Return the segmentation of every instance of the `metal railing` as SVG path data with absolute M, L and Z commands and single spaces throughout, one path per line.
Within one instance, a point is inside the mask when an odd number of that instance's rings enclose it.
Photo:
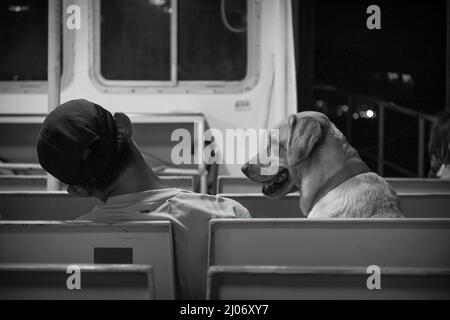
M 378 174 L 384 175 L 384 167 L 385 165 L 408 176 L 416 176 L 420 178 L 424 178 L 426 144 L 425 137 L 426 123 L 428 122 L 432 124 L 437 121 L 437 117 L 418 111 L 407 108 L 388 101 L 381 100 L 374 97 L 358 94 L 350 93 L 337 87 L 326 85 L 316 85 L 315 89 L 323 91 L 328 91 L 337 93 L 346 97 L 349 110 L 356 110 L 357 102 L 363 101 L 366 104 L 378 109 L 378 129 L 377 152 L 377 157 L 368 156 L 376 159 Z M 396 164 L 385 159 L 385 117 L 387 109 L 413 118 L 418 120 L 417 163 L 417 173 L 411 172 L 400 165 Z M 347 135 L 351 135 L 351 111 L 347 115 Z
M 395 104 L 396 103 L 381 101 L 377 101 L 379 115 L 378 116 L 378 172 L 380 175 L 384 175 L 384 164 L 388 162 L 385 161 L 384 149 L 385 133 L 385 110 L 387 109 L 409 116 L 418 120 L 418 138 L 417 145 L 418 149 L 417 154 L 417 177 L 422 178 L 424 177 L 426 141 L 425 140 L 425 122 L 428 122 L 432 124 L 437 121 L 437 118 L 424 113 L 406 108 Z

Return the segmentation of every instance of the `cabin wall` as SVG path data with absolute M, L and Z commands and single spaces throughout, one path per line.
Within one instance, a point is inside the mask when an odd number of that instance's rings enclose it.
M 82 21 L 81 30 L 69 30 L 65 27 L 63 32 L 66 43 L 72 51 L 73 61 L 71 78 L 67 86 L 62 87 L 61 102 L 76 98 L 84 98 L 94 101 L 113 112 L 142 113 L 195 112 L 204 113 L 209 127 L 221 130 L 237 128 L 263 128 L 271 125 L 285 117 L 285 115 L 296 111 L 296 106 L 292 102 L 288 107 L 286 83 L 294 79 L 294 83 L 289 83 L 289 88 L 295 87 L 295 67 L 289 65 L 288 61 L 293 61 L 293 46 L 285 44 L 292 38 L 286 36 L 287 28 L 292 34 L 292 23 L 288 28 L 287 23 L 292 19 L 286 19 L 286 15 L 290 12 L 290 1 L 258 0 L 261 8 L 261 16 L 258 35 L 259 49 L 258 79 L 255 86 L 251 89 L 242 93 L 199 94 L 195 93 L 148 93 L 144 92 L 134 93 L 125 93 L 103 92 L 100 87 L 96 86 L 90 74 L 93 59 L 90 55 L 92 51 L 90 38 L 93 33 L 91 19 L 93 19 L 93 1 L 78 0 L 74 1 L 64 1 L 64 12 L 66 7 L 72 4 L 79 5 L 81 9 Z M 0 93 L 0 114 L 41 114 L 47 112 L 47 93 Z M 221 166 L 220 174 L 239 174 L 239 164 Z M 250 107 L 246 110 L 236 110 L 236 101 L 248 100 Z M 294 96 L 290 101 L 295 101 L 295 89 L 288 93 Z M 287 72 L 290 68 L 290 78 Z M 10 139 L 15 139 L 13 134 Z

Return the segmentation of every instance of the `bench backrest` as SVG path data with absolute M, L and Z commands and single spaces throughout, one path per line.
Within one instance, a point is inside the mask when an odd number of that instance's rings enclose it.
M 438 179 L 411 178 L 386 178 L 386 180 L 394 189 L 398 194 L 428 194 L 426 193 L 435 194 L 450 194 L 450 180 Z
M 145 161 L 152 167 L 162 166 L 166 163 L 171 163 L 171 152 L 178 142 L 170 139 L 172 133 L 178 129 L 186 129 L 193 138 L 199 122 L 204 121 L 204 116 L 200 114 L 172 114 L 129 114 L 130 119 L 133 123 L 134 127 L 133 139 L 136 143 L 143 154 Z M 38 163 L 38 158 L 36 146 L 36 142 L 44 117 L 40 116 L 9 117 L 2 119 L 0 127 L 0 155 L 13 163 Z M 184 164 L 172 166 L 180 168 L 197 168 L 193 160 L 191 165 Z
M 47 179 L 43 176 L 39 176 L 33 175 L 29 176 L 19 175 L 0 175 L 0 191 L 45 191 L 46 189 Z
M 260 193 L 262 189 L 262 185 L 254 182 L 244 177 L 228 176 L 219 176 L 217 182 L 217 193 Z
M 101 205 L 100 201 L 93 198 L 87 198 L 71 196 L 66 191 L 59 191 L 55 192 L 0 192 L 0 214 L 4 220 L 73 220 L 84 214 L 89 212 L 97 205 Z
M 450 180 L 434 179 L 408 178 L 385 178 L 388 183 L 394 188 L 397 193 L 409 194 L 422 193 L 431 193 L 436 194 L 441 193 L 450 194 Z M 254 182 L 244 177 L 228 176 L 219 176 L 218 178 L 217 193 L 261 193 L 262 185 Z
M 232 199 L 240 203 L 249 210 L 250 213 L 253 218 L 300 218 L 304 217 L 299 205 L 298 195 L 292 194 L 288 195 L 284 198 L 280 199 L 269 199 L 261 194 L 243 194 L 231 193 L 229 194 L 219 194 L 220 196 Z
M 153 270 L 151 266 L 139 265 L 109 265 L 91 264 L 75 265 L 79 269 L 74 269 L 73 265 L 63 264 L 0 264 L 0 299 L 5 300 L 55 300 L 95 300 L 104 299 L 111 300 L 115 299 L 126 300 L 147 300 L 154 299 L 155 293 Z M 77 284 L 76 276 L 78 272 L 80 288 L 68 287 L 68 283 L 73 286 Z
M 62 263 L 75 264 L 82 263 L 135 264 L 152 265 L 155 275 L 156 299 L 174 299 L 174 264 L 171 225 L 169 221 L 144 221 L 115 224 L 98 224 L 82 222 L 47 222 L 32 221 L 10 222 L 0 221 L 0 263 Z
M 329 267 L 378 265 L 384 267 L 450 268 L 450 219 L 277 219 L 236 219 L 230 220 L 218 219 L 211 221 L 210 230 L 209 265 L 284 266 L 324 266 Z
M 103 204 L 99 200 L 92 198 L 88 198 L 73 196 L 64 191 L 54 191 L 50 192 L 44 191 L 37 191 L 33 192 L 27 191 L 18 192 L 8 191 L 0 191 L 0 217 L 5 220 L 73 220 L 84 214 L 89 213 L 95 206 Z M 192 186 L 193 182 L 193 177 L 164 177 L 163 182 L 169 181 L 173 184 L 183 184 Z
M 450 299 L 450 269 L 423 269 L 401 268 L 387 268 L 381 269 L 380 280 L 381 286 L 380 290 L 373 289 L 369 290 L 367 286 L 368 274 L 366 268 L 359 267 L 347 268 L 313 268 L 291 267 L 235 267 L 231 266 L 225 267 L 216 266 L 209 269 L 208 276 L 208 299 L 238 300 L 306 300 L 310 299 L 317 300 L 378 299 Z M 236 312 L 245 312 L 243 309 Z
M 299 218 L 304 217 L 299 205 L 298 195 L 291 194 L 282 199 L 269 199 L 260 194 L 220 194 L 221 196 L 230 198 L 239 202 L 249 210 L 252 217 L 259 218 Z M 450 218 L 450 194 L 399 194 L 400 201 L 404 215 L 409 218 Z
M 47 185 L 47 180 L 46 176 L 32 175 L 28 176 L 24 175 L 0 175 L 0 191 L 46 191 Z M 169 186 L 186 190 L 193 191 L 194 189 L 194 178 L 191 176 L 159 176 L 161 182 Z M 66 190 L 66 186 L 61 184 L 61 190 Z

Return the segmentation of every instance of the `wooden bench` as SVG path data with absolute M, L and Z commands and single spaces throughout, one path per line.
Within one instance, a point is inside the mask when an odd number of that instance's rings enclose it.
M 367 283 L 369 275 L 365 267 L 341 267 L 329 268 L 317 267 L 313 268 L 297 267 L 263 267 L 223 266 L 212 266 L 208 272 L 208 286 L 207 299 L 238 300 L 319 300 L 333 299 L 337 300 L 358 299 L 389 299 L 450 299 L 450 269 L 381 268 L 380 279 L 381 289 L 368 290 Z
M 257 183 L 250 180 L 245 177 L 227 176 L 218 176 L 217 183 L 217 193 L 261 193 L 262 185 Z
M 195 177 L 199 177 L 199 183 L 206 192 L 206 176 L 201 174 L 205 170 L 203 161 L 198 164 L 194 159 L 194 154 L 190 159 L 190 164 L 174 165 L 170 154 L 179 141 L 171 141 L 171 135 L 176 129 L 183 129 L 190 133 L 191 137 L 201 137 L 207 126 L 206 120 L 203 114 L 199 113 L 153 113 L 137 114 L 128 114 L 134 126 L 133 140 L 135 141 L 147 164 L 153 168 L 168 167 L 182 170 L 185 169 L 196 172 Z M 38 164 L 38 157 L 36 147 L 36 141 L 45 115 L 15 115 L 11 116 L 0 116 L 0 153 L 3 158 L 7 159 L 9 164 L 20 163 Z M 195 139 L 194 144 L 200 155 L 203 153 L 204 143 L 203 139 Z M 30 173 L 40 174 L 38 170 L 24 170 Z M 23 169 L 16 172 L 24 173 Z
M 46 176 L 40 175 L 0 175 L 0 191 L 47 191 L 47 180 Z M 160 176 L 161 182 L 171 187 L 176 188 L 192 191 L 194 190 L 194 178 L 191 176 Z M 60 189 L 65 191 L 67 187 L 66 185 L 62 184 Z
M 282 199 L 269 199 L 261 194 L 220 194 L 220 196 L 230 198 L 239 202 L 249 210 L 253 218 L 300 218 L 304 216 L 299 207 L 298 195 L 294 194 L 290 194 Z M 409 218 L 450 218 L 450 194 L 399 194 L 401 204 L 404 215 Z
M 97 199 L 71 196 L 67 192 L 63 191 L 49 192 L 43 191 L 41 192 L 0 192 L 0 215 L 5 220 L 73 220 L 84 214 L 90 212 L 96 205 L 100 205 L 103 203 Z
M 217 219 L 210 222 L 209 266 L 265 266 L 340 267 L 377 265 L 381 267 L 450 268 L 450 219 L 277 219 Z
M 73 220 L 82 215 L 89 212 L 97 205 L 101 205 L 101 202 L 93 198 L 84 198 L 71 196 L 63 191 L 58 192 L 0 192 L 0 217 L 5 220 Z M 219 194 L 222 196 L 238 201 L 250 211 L 253 218 L 300 218 L 304 217 L 299 207 L 298 196 L 293 194 L 279 200 L 269 199 L 260 194 Z M 410 218 L 450 218 L 450 195 L 442 194 L 404 194 L 406 195 L 399 195 L 404 216 Z
M 24 175 L 0 175 L 0 191 L 45 191 L 46 189 L 47 180 L 45 176 L 37 175 L 32 175 L 28 176 Z
M 450 180 L 432 179 L 410 178 L 386 178 L 387 182 L 394 188 L 397 193 L 404 194 L 423 194 L 427 193 L 438 194 L 442 193 L 446 194 L 450 194 Z M 217 184 L 217 193 L 261 193 L 262 185 L 254 182 L 245 177 L 227 176 L 219 176 Z
M 102 224 L 81 222 L 41 221 L 0 221 L 0 263 L 8 263 L 87 264 L 96 263 L 119 264 L 139 264 L 152 266 L 155 276 L 156 299 L 175 299 L 173 244 L 171 226 L 169 221 L 144 221 L 113 224 Z
M 154 299 L 155 293 L 153 270 L 151 266 L 139 265 L 82 264 L 75 266 L 79 268 L 80 289 L 68 289 L 67 282 L 73 283 L 67 279 L 75 272 L 70 268 L 74 265 L 64 264 L 0 264 L 0 300 L 97 300 L 101 299 L 114 300 L 147 300 Z
M 103 203 L 96 199 L 73 196 L 64 191 L 0 191 L 0 218 L 7 220 L 74 220 L 80 216 L 89 212 L 96 206 Z M 171 181 L 174 184 L 190 183 L 192 188 L 193 177 L 164 177 L 163 182 Z
M 386 178 L 387 182 L 391 185 L 398 194 L 450 194 L 450 180 L 436 179 L 410 178 Z

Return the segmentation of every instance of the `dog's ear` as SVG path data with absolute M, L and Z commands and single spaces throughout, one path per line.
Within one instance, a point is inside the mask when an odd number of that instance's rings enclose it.
M 320 121 L 312 117 L 298 118 L 294 115 L 291 115 L 288 119 L 288 123 L 290 127 L 290 132 L 288 142 L 287 160 L 289 165 L 296 165 L 308 158 L 309 158 L 314 148 L 322 141 L 323 133 L 323 127 Z

